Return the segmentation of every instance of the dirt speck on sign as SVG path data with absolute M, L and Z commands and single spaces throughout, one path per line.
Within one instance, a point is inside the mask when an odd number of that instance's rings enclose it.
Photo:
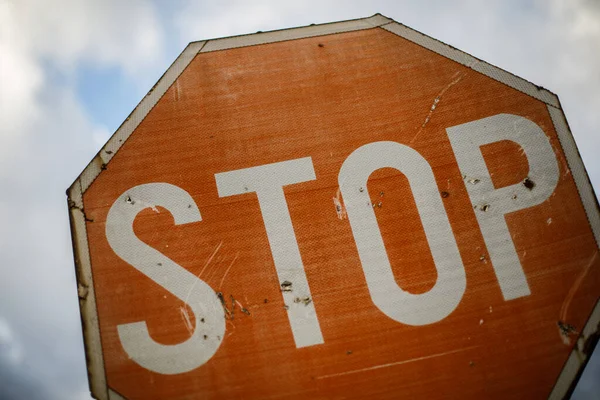
M 79 299 L 84 300 L 86 299 L 89 292 L 89 287 L 80 283 L 77 290 Z
M 522 183 L 527 189 L 531 190 L 535 187 L 535 183 L 528 177 L 524 179 Z
M 286 280 L 287 281 L 282 282 L 281 285 L 281 291 L 284 292 L 292 292 L 292 284 L 291 282 Z

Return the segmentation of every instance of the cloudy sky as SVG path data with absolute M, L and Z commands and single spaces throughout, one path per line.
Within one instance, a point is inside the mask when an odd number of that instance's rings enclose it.
M 595 189 L 600 192 L 600 50 L 600 0 L 481 1 L 477 0 L 426 1 L 372 0 L 368 1 L 280 0 L 166 1 L 120 0 L 0 0 L 0 256 L 0 399 L 89 399 L 69 232 L 65 190 L 189 41 L 369 16 L 378 12 L 558 93 Z M 598 399 L 600 375 L 600 350 L 596 353 L 574 395 L 578 399 Z

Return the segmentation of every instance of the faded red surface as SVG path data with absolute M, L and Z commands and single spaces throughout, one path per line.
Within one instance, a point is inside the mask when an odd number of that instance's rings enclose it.
M 580 330 L 596 302 L 600 278 L 598 250 L 545 104 L 511 88 L 383 30 L 375 29 L 199 54 L 148 115 L 84 195 L 87 226 L 107 380 L 112 389 L 129 399 L 190 398 L 462 398 L 547 398 L 572 347 L 562 342 L 556 323 L 562 319 Z M 338 171 L 348 155 L 362 144 L 386 139 L 414 147 L 432 166 L 439 189 L 449 194 L 443 200 L 466 270 L 467 288 L 461 303 L 450 316 L 438 323 L 415 328 L 389 319 L 371 301 L 348 220 L 338 219 L 332 199 L 336 195 Z M 239 313 L 228 324 L 221 348 L 208 363 L 188 373 L 170 376 L 151 373 L 130 360 L 120 344 L 116 326 L 145 319 L 154 340 L 175 345 L 189 336 L 180 312 L 180 301 L 115 255 L 105 237 L 105 221 L 109 208 L 119 195 L 135 185 L 166 181 L 190 192 L 202 214 L 202 222 L 174 227 L 170 213 L 145 210 L 134 222 L 135 233 L 144 241 L 196 275 L 227 297 L 231 294 L 252 312 L 250 316 Z M 507 215 L 508 224 L 532 294 L 509 302 L 503 299 L 445 128 L 501 113 L 517 114 L 536 122 L 548 136 L 559 160 L 560 179 L 553 196 L 541 205 Z M 325 343 L 297 350 L 294 343 L 255 193 L 219 199 L 213 174 L 311 155 L 318 179 L 284 188 L 288 205 Z M 373 202 L 382 202 L 375 210 L 396 280 L 403 289 L 419 294 L 430 289 L 436 280 L 436 271 L 408 183 L 398 171 L 385 169 L 372 174 L 368 187 Z M 482 149 L 496 188 L 523 180 L 529 167 L 518 146 L 504 141 Z M 586 275 L 572 297 L 567 295 L 584 271 Z M 443 92 L 435 110 L 430 112 L 434 99 Z M 207 267 L 203 266 L 219 245 L 219 249 Z

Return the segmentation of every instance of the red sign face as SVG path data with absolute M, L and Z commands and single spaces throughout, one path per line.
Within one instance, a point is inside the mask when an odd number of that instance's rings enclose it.
M 202 52 L 188 56 L 188 67 L 158 94 L 156 104 L 125 138 L 117 134 L 98 157 L 108 157 L 93 180 L 83 176 L 77 183 L 83 198 L 72 214 L 85 210 L 85 225 L 73 222 L 92 387 L 99 398 L 395 398 L 544 398 L 550 395 L 599 297 L 600 261 L 594 230 L 598 212 L 585 203 L 580 162 L 572 157 L 563 136 L 569 134 L 554 96 L 544 91 L 529 93 L 527 83 L 504 82 L 502 72 L 484 63 L 463 65 L 402 36 L 394 26 L 331 30 L 319 36 L 212 51 L 209 41 Z

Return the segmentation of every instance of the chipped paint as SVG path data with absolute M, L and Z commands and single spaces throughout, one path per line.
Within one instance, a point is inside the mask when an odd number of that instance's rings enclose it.
M 78 286 L 77 290 L 79 299 L 82 300 L 86 300 L 87 296 L 89 292 L 89 288 L 85 285 L 80 283 Z
M 462 80 L 466 73 L 461 74 L 458 70 L 451 79 L 453 79 L 450 83 L 443 88 L 433 100 L 433 102 L 424 121 L 420 127 L 417 132 L 409 142 L 409 144 L 413 144 L 429 122 L 434 112 L 438 106 L 438 104 L 441 100 L 443 95 L 453 86 L 457 84 Z
M 292 283 L 288 281 L 285 281 L 281 283 L 281 291 L 284 292 L 292 292 Z
M 338 219 L 342 220 L 347 218 L 347 213 L 341 199 L 341 192 L 339 187 L 338 187 L 335 198 L 333 196 L 333 201 Z M 359 189 L 362 191 L 362 188 Z

